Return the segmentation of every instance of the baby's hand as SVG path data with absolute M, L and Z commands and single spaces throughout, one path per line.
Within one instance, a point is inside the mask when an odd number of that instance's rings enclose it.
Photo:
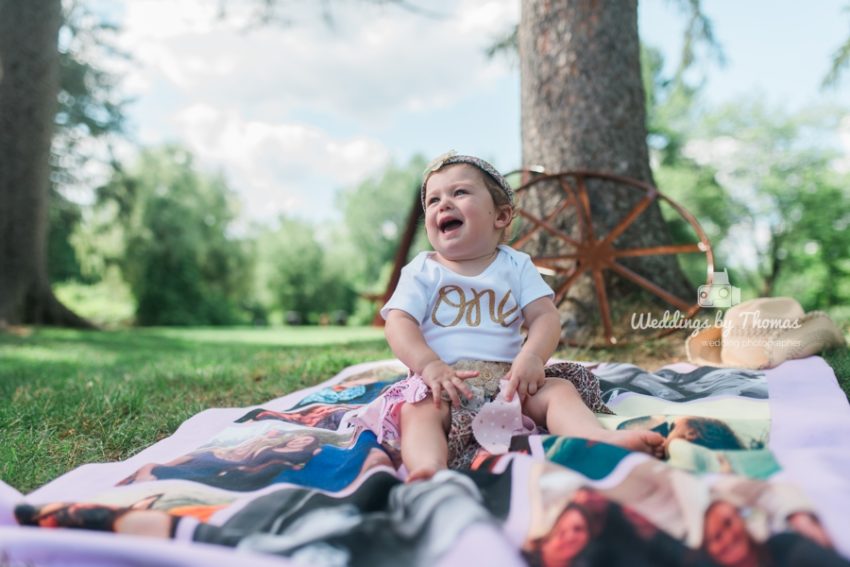
M 534 395 L 542 388 L 545 383 L 544 362 L 541 358 L 532 353 L 525 353 L 521 352 L 514 360 L 510 370 L 504 378 L 510 382 L 505 391 L 505 397 L 507 401 L 511 401 L 515 393 L 519 393 L 522 401 L 528 395 Z
M 453 405 L 460 406 L 459 391 L 469 400 L 473 397 L 471 390 L 464 384 L 463 380 L 478 376 L 479 372 L 470 370 L 455 370 L 441 360 L 434 360 L 425 366 L 421 375 L 422 379 L 431 390 L 435 405 L 439 409 L 442 399 L 442 393 L 445 392 L 451 400 Z

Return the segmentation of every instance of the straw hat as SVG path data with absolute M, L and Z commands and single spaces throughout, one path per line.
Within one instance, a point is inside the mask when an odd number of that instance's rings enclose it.
M 772 368 L 787 360 L 807 357 L 829 347 L 844 345 L 845 341 L 842 332 L 824 312 L 814 311 L 806 314 L 795 299 L 787 297 L 753 299 L 739 304 L 727 310 L 722 326 L 715 325 L 688 337 L 685 348 L 689 361 L 697 365 L 757 369 Z

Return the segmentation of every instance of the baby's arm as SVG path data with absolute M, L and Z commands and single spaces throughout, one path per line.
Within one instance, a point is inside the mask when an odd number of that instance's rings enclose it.
M 477 371 L 456 371 L 443 361 L 428 345 L 423 336 L 418 323 L 412 316 L 402 310 L 392 309 L 386 317 L 385 334 L 390 347 L 397 358 L 416 374 L 420 375 L 425 383 L 430 387 L 435 405 L 440 407 L 443 390 L 456 406 L 460 404 L 459 391 L 468 398 L 472 398 L 472 393 L 462 380 L 479 375 Z
M 506 398 L 509 402 L 517 391 L 523 397 L 527 395 L 534 395 L 545 383 L 544 367 L 546 362 L 555 351 L 559 343 L 561 327 L 559 314 L 551 298 L 547 296 L 535 300 L 528 304 L 522 311 L 528 330 L 527 339 L 520 352 L 514 360 L 510 370 L 505 378 L 510 381 L 505 393 Z

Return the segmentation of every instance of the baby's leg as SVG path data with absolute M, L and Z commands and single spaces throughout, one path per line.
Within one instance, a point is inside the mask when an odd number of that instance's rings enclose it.
M 524 412 L 538 424 L 546 428 L 554 435 L 585 438 L 620 446 L 631 450 L 642 451 L 662 458 L 664 454 L 664 437 L 657 432 L 638 430 L 609 430 L 603 427 L 594 414 L 584 403 L 573 385 L 568 381 L 556 378 L 547 378 L 544 387 L 533 396 L 528 396 L 523 404 Z
M 405 403 L 401 411 L 401 446 L 402 460 L 409 473 L 408 482 L 428 479 L 439 470 L 446 469 L 448 465 L 448 450 L 447 435 L 450 424 L 450 408 L 448 403 L 442 402 L 440 409 L 436 407 L 430 396 L 414 404 Z

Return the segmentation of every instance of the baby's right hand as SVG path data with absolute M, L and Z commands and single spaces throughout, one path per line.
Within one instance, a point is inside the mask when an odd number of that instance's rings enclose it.
M 438 409 L 441 404 L 443 391 L 450 398 L 454 406 L 460 406 L 459 391 L 468 399 L 472 399 L 473 394 L 463 381 L 468 378 L 478 376 L 479 372 L 471 370 L 456 370 L 441 360 L 435 360 L 425 365 L 421 375 L 423 381 L 430 387 L 435 405 Z

